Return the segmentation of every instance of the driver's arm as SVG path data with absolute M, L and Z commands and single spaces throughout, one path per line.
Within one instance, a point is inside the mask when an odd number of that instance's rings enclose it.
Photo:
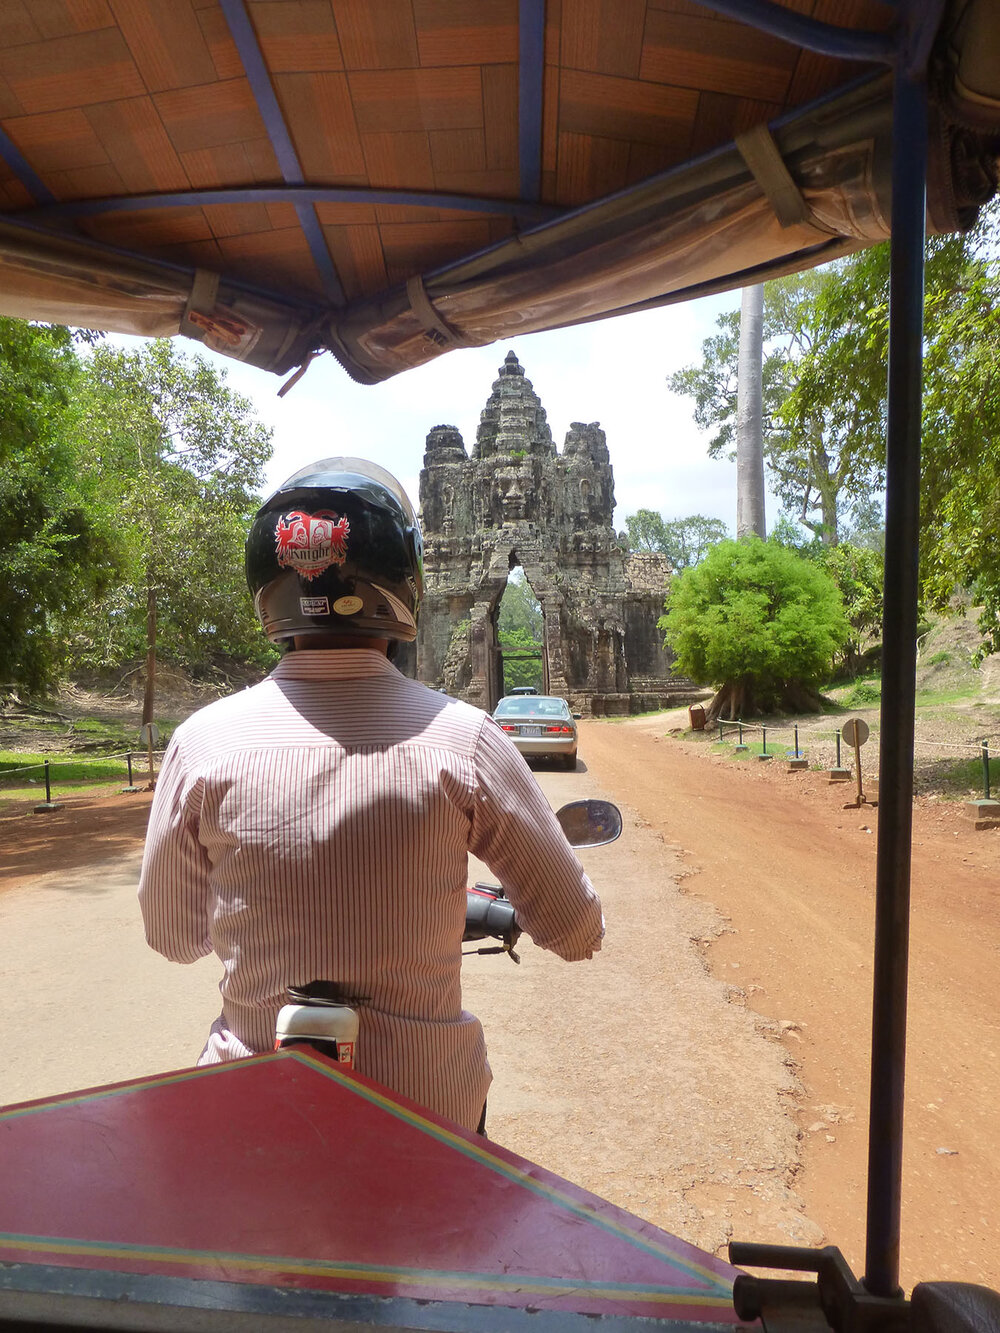
M 475 753 L 477 780 L 470 851 L 485 862 L 504 887 L 514 907 L 521 928 L 539 945 L 570 961 L 588 958 L 601 947 L 603 920 L 600 901 L 523 757 L 491 718 L 485 718 Z
M 157 782 L 145 844 L 138 894 L 148 944 L 173 962 L 190 963 L 212 952 L 209 936 L 209 864 L 205 848 L 199 843 L 197 813 L 200 803 L 200 788 L 186 773 L 181 745 L 175 736 L 169 747 Z

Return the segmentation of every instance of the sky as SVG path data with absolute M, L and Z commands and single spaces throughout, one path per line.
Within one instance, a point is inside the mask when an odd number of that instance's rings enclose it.
M 377 386 L 356 385 L 329 354 L 318 359 L 283 399 L 277 398 L 281 378 L 208 353 L 213 362 L 226 370 L 229 385 L 252 400 L 260 418 L 274 429 L 274 454 L 265 474 L 269 492 L 305 463 L 339 454 L 371 458 L 398 477 L 416 504 L 426 433 L 438 423 L 457 426 L 470 452 L 480 415 L 507 351 L 513 349 L 541 400 L 557 447 L 561 448 L 571 421 L 599 422 L 606 433 L 615 479 L 615 529 L 624 529 L 626 516 L 641 508 L 657 510 L 669 520 L 698 513 L 721 519 L 735 530 L 735 465 L 707 457 L 707 438 L 694 424 L 692 399 L 671 394 L 665 381 L 669 373 L 700 360 L 701 344 L 714 330 L 719 314 L 740 304 L 739 292 L 550 333 L 528 335 L 484 348 L 457 350 Z M 777 505 L 769 500 L 768 527 L 777 516 Z M 205 350 L 183 341 L 188 352 Z

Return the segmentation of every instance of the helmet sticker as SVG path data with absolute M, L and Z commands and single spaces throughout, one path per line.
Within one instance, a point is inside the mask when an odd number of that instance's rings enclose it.
M 328 510 L 322 510 L 310 515 L 303 511 L 295 510 L 281 516 L 275 530 L 275 549 L 279 566 L 291 568 L 307 581 L 317 577 L 332 565 L 340 565 L 345 562 L 350 528 L 348 519 Z
M 309 616 L 326 616 L 330 615 L 329 599 L 323 595 L 318 597 L 304 597 L 299 599 L 301 614 Z
M 363 598 L 356 596 L 345 596 L 336 600 L 333 605 L 333 611 L 339 615 L 348 616 L 356 614 L 363 609 L 364 603 Z

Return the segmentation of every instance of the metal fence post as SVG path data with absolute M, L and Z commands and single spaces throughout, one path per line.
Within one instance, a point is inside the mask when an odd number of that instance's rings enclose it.
M 981 747 L 983 769 L 984 799 L 988 801 L 991 799 L 991 789 L 989 763 L 989 754 L 988 743 L 984 740 Z
M 839 770 L 842 766 L 841 757 L 841 729 L 836 729 L 836 766 Z
M 762 726 L 761 730 L 762 732 L 762 754 L 765 755 L 767 754 L 766 738 L 766 727 Z
M 46 759 L 44 762 L 44 773 L 46 792 L 46 803 L 51 804 L 50 766 L 50 762 Z

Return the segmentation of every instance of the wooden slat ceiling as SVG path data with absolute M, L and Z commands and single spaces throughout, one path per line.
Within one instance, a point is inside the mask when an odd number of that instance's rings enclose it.
M 6 160 L 0 158 L 0 211 L 46 218 L 45 206 L 141 194 L 283 184 L 275 142 L 221 0 L 3 0 L 0 4 L 0 126 L 9 141 Z M 245 8 L 305 184 L 440 193 L 513 201 L 519 197 L 519 0 L 247 0 Z M 816 97 L 857 74 L 860 68 L 805 52 L 684 0 L 548 0 L 545 11 L 539 202 L 561 210 L 594 200 L 733 138 L 735 134 Z M 212 269 L 281 291 L 322 299 L 331 292 L 296 206 L 279 200 L 117 211 L 75 219 L 82 233 L 129 250 Z M 340 202 L 315 204 L 316 229 L 345 300 L 365 296 L 505 238 L 519 223 L 510 216 L 404 203 Z M 892 12 L 884 0 L 784 0 L 786 7 L 841 26 L 884 29 Z

